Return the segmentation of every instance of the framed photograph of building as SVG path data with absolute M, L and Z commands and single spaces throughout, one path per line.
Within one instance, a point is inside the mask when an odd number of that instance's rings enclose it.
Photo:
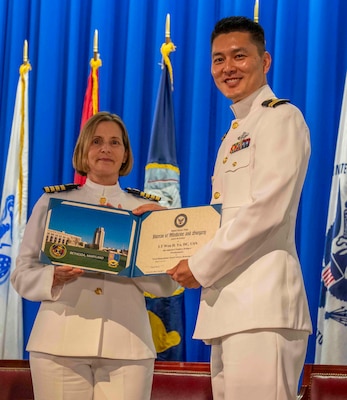
M 81 268 L 118 274 L 129 266 L 136 228 L 138 222 L 136 217 L 130 211 L 63 200 L 52 198 L 49 204 L 44 235 L 41 250 L 41 262 L 59 265 L 69 265 Z

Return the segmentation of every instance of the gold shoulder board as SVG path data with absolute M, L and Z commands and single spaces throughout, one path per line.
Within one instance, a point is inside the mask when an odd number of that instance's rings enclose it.
M 59 185 L 47 186 L 43 187 L 44 192 L 49 193 L 53 193 L 57 192 L 68 191 L 74 189 L 76 189 L 81 185 L 77 184 L 61 184 L 63 185 Z
M 285 104 L 291 101 L 287 99 L 283 99 L 273 98 L 271 99 L 266 100 L 261 104 L 263 105 L 261 106 L 274 108 L 280 105 Z
M 125 189 L 128 193 L 132 194 L 138 197 L 140 197 L 158 202 L 161 200 L 161 197 L 156 195 L 151 194 L 138 190 L 140 189 L 136 189 L 130 188 L 129 187 Z

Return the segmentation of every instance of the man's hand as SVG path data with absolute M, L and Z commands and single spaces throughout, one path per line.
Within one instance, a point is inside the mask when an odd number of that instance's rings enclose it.
M 171 277 L 171 278 L 177 282 L 182 286 L 188 288 L 199 288 L 200 286 L 199 282 L 196 280 L 192 273 L 190 269 L 189 270 L 188 260 L 181 260 L 176 266 L 166 271 Z

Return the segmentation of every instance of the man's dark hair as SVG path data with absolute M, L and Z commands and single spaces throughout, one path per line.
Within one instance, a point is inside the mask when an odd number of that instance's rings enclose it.
M 248 18 L 241 16 L 233 16 L 224 18 L 217 22 L 211 35 L 211 47 L 216 37 L 222 34 L 227 34 L 231 32 L 246 32 L 250 33 L 251 39 L 257 47 L 260 55 L 264 53 L 265 49 L 265 37 L 263 28 L 257 23 Z

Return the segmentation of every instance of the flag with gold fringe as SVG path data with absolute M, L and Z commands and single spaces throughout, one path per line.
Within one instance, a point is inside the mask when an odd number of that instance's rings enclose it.
M 89 118 L 95 114 L 99 111 L 99 72 L 98 70 L 102 63 L 101 59 L 99 57 L 97 45 L 97 29 L 94 35 L 94 57 L 90 61 L 90 66 L 91 68 L 87 83 L 87 87 L 84 98 L 81 121 L 80 128 L 81 129 Z M 86 177 L 82 176 L 75 172 L 74 178 L 74 182 L 78 184 L 82 185 L 86 182 Z
M 166 21 L 166 41 L 161 47 L 162 61 L 162 71 L 161 75 L 152 127 L 148 158 L 145 170 L 145 180 L 144 191 L 161 197 L 160 204 L 170 208 L 181 208 L 180 187 L 179 177 L 180 173 L 176 156 L 175 131 L 172 91 L 173 91 L 173 72 L 169 54 L 176 49 L 170 38 L 169 19 L 169 14 Z M 184 289 L 180 288 L 169 298 L 158 298 L 149 294 L 145 294 L 147 307 L 152 329 L 152 334 L 157 353 L 157 359 L 162 361 L 171 360 L 185 360 L 184 307 Z
M 163 58 L 162 69 L 153 122 L 147 163 L 145 169 L 145 182 L 144 191 L 157 195 L 161 197 L 160 204 L 167 207 L 173 208 L 177 208 L 181 207 L 180 189 L 180 171 L 177 162 L 176 152 L 175 131 L 174 115 L 172 94 L 173 88 L 173 72 L 169 54 L 176 49 L 171 40 L 161 46 L 161 53 Z
M 29 62 L 25 61 L 19 68 L 20 75 L 17 88 L 13 118 L 1 202 L 0 239 L 0 359 L 23 359 L 23 331 L 22 300 L 10 283 L 10 276 L 15 267 L 15 262 L 23 235 L 27 220 L 28 180 L 28 92 L 29 81 L 28 73 L 31 68 Z

